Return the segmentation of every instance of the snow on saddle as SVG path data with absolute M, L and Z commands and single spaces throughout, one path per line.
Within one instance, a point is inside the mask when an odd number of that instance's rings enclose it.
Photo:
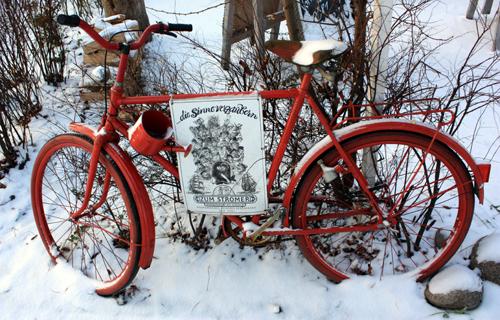
M 300 41 L 273 40 L 267 41 L 264 45 L 267 49 L 285 60 L 299 65 L 306 66 L 314 65 L 333 58 L 342 53 L 349 47 L 343 42 L 331 39 L 326 40 Z

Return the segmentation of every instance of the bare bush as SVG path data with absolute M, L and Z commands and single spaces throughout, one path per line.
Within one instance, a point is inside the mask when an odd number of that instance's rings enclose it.
M 482 19 L 477 20 L 477 39 L 466 59 L 444 66 L 435 56 L 454 38 L 436 38 L 432 14 L 429 21 L 421 19 L 440 2 L 433 0 L 403 0 L 394 3 L 392 26 L 384 46 L 390 46 L 391 50 L 386 79 L 385 101 L 389 107 L 390 102 L 428 98 L 438 98 L 443 101 L 442 108 L 454 110 L 456 121 L 445 129 L 451 134 L 455 134 L 466 116 L 473 112 L 498 103 L 499 59 L 497 53 L 479 62 L 474 58 L 486 41 L 491 26 Z M 364 0 L 341 1 L 331 1 L 330 9 L 318 6 L 319 1 L 303 1 L 304 12 L 312 13 L 303 20 L 306 30 L 312 28 L 325 38 L 334 38 L 347 42 L 350 48 L 342 57 L 340 72 L 336 73 L 334 81 L 328 82 L 317 76 L 312 79 L 318 101 L 328 116 L 333 117 L 339 107 L 348 103 L 361 104 L 369 102 L 367 94 L 370 89 L 370 64 L 374 63 L 371 48 L 370 36 L 373 26 L 373 2 Z M 268 54 L 261 60 L 257 48 L 248 41 L 233 45 L 232 58 L 227 72 L 220 70 L 214 77 L 223 82 L 228 91 L 266 90 L 293 88 L 298 86 L 300 75 L 293 67 Z M 275 195 L 282 193 L 297 162 L 324 133 L 307 107 L 300 115 L 301 119 L 296 125 L 274 188 Z M 286 122 L 291 103 L 284 100 L 264 101 L 264 109 L 268 164 L 271 160 Z M 194 45 L 208 54 L 206 59 L 213 59 L 214 68 L 220 64 L 221 57 L 203 45 L 192 41 Z
M 3 35 L 0 44 L 0 53 L 2 57 L 0 61 L 0 129 L 2 133 L 0 144 L 4 158 L 5 166 L 4 172 L 16 165 L 20 144 L 25 150 L 29 137 L 28 124 L 31 118 L 39 113 L 41 109 L 39 83 L 41 78 L 50 84 L 56 85 L 63 81 L 63 70 L 65 63 L 65 54 L 62 44 L 62 39 L 55 21 L 55 17 L 62 5 L 62 0 L 40 0 L 36 1 L 24 0 L 0 0 L 0 7 L 0 29 Z
M 29 34 L 24 40 L 29 42 L 25 44 L 40 70 L 43 78 L 48 84 L 56 85 L 64 80 L 63 73 L 66 59 L 59 27 L 56 21 L 56 16 L 61 9 L 64 0 L 39 0 L 35 2 L 30 2 L 25 13 L 26 17 L 24 27 Z M 20 2 L 25 0 L 16 0 Z
M 42 109 L 38 96 L 39 90 L 38 85 L 39 77 L 37 64 L 32 58 L 26 42 L 30 41 L 26 23 L 26 13 L 29 9 L 29 2 L 24 0 L 13 1 L 7 0 L 1 0 L 0 5 L 1 12 L 0 19 L 0 29 L 3 35 L 0 44 L 1 57 L 0 62 L 0 124 L 2 135 L 0 142 L 5 163 L 4 172 L 8 172 L 8 168 L 13 167 L 17 164 L 16 160 L 19 154 L 18 144 L 26 144 L 28 137 L 27 125 L 31 117 L 37 114 Z
M 466 116 L 470 113 L 498 103 L 498 56 L 494 53 L 489 59 L 478 61 L 473 58 L 483 44 L 490 26 L 478 19 L 478 40 L 465 60 L 450 66 L 441 65 L 435 58 L 441 48 L 450 42 L 452 38 L 439 39 L 433 34 L 432 23 L 418 18 L 426 10 L 432 10 L 435 0 L 405 0 L 395 3 L 392 27 L 385 45 L 391 46 L 392 51 L 387 72 L 386 103 L 397 101 L 437 97 L 444 101 L 443 107 L 455 111 L 456 121 L 446 129 L 454 135 Z M 147 53 L 150 62 L 145 66 L 151 94 L 204 93 L 225 90 L 230 91 L 273 90 L 297 88 L 300 82 L 300 74 L 294 66 L 270 54 L 262 55 L 250 41 L 244 41 L 234 46 L 228 71 L 221 70 L 221 58 L 216 52 L 219 48 L 211 49 L 199 41 L 188 39 L 189 44 L 196 48 L 193 52 L 194 57 L 174 57 L 168 54 Z M 343 11 L 325 14 L 320 7 L 311 9 L 313 20 L 304 22 L 318 28 L 324 37 L 339 39 L 349 44 L 350 50 L 344 54 L 340 62 L 341 66 L 333 81 L 329 82 L 316 75 L 313 79 L 313 85 L 319 102 L 328 116 L 333 117 L 339 108 L 351 101 L 355 104 L 367 103 L 369 87 L 369 67 L 372 62 L 370 37 L 373 13 L 372 2 L 361 0 L 334 1 L 342 5 Z M 297 163 L 308 150 L 324 136 L 324 132 L 310 108 L 304 108 L 295 127 L 272 191 L 272 197 L 283 193 Z M 263 102 L 263 108 L 266 148 L 266 162 L 270 164 L 285 127 L 292 101 L 285 99 L 271 99 Z M 169 176 L 168 180 L 160 168 L 145 169 L 146 182 L 157 196 L 159 188 L 167 188 L 171 195 L 163 197 L 166 201 L 182 201 L 178 189 L 178 181 Z M 168 106 L 159 107 L 169 113 Z M 308 1 L 308 6 L 314 5 L 315 1 Z M 168 155 L 175 162 L 174 154 Z M 343 117 L 354 115 L 346 113 Z M 162 198 L 152 197 L 156 201 Z M 138 160 L 142 165 L 146 162 Z

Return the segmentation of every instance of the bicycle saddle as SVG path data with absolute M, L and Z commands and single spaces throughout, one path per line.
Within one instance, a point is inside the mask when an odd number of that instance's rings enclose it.
M 275 40 L 271 40 L 264 43 L 265 48 L 287 61 L 303 66 L 308 66 L 315 65 L 324 61 L 334 58 L 345 51 L 349 47 L 343 42 L 331 39 L 326 40 L 300 41 Z

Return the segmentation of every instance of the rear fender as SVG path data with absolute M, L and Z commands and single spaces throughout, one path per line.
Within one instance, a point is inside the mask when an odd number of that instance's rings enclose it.
M 424 135 L 432 139 L 436 134 L 436 140 L 445 144 L 457 154 L 466 164 L 472 173 L 475 186 L 476 195 L 482 205 L 484 198 L 484 183 L 488 181 L 490 164 L 483 161 L 477 163 L 465 147 L 452 136 L 444 132 L 440 131 L 436 133 L 436 127 L 421 122 L 411 121 L 404 119 L 381 119 L 364 121 L 333 131 L 338 140 L 342 142 L 359 135 L 375 132 L 384 131 L 405 131 Z M 309 166 L 315 163 L 322 154 L 329 149 L 334 147 L 331 137 L 327 136 L 311 148 L 297 165 L 292 176 L 290 183 L 284 198 L 283 205 L 289 207 L 295 189 L 302 176 Z
M 155 244 L 155 231 L 153 211 L 149 196 L 141 178 L 126 152 L 115 142 L 109 142 L 104 145 L 104 149 L 111 157 L 115 162 L 123 174 L 130 188 L 136 204 L 140 220 L 142 235 L 142 243 L 141 254 L 139 262 L 139 266 L 145 269 L 149 267 L 152 261 Z M 82 123 L 70 123 L 71 130 L 85 135 L 94 140 L 98 134 L 96 128 Z

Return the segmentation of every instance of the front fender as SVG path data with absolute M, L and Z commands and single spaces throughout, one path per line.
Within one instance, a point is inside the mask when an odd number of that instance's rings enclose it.
M 475 183 L 476 194 L 481 205 L 484 199 L 484 183 L 488 181 L 490 163 L 483 162 L 478 164 L 464 146 L 453 137 L 445 132 L 440 131 L 436 132 L 436 127 L 420 122 L 403 119 L 380 119 L 374 120 L 363 121 L 335 131 L 333 132 L 340 143 L 356 136 L 373 132 L 390 130 L 399 131 L 405 131 L 424 135 L 432 139 L 435 135 L 437 141 L 444 143 L 458 155 L 466 163 L 473 175 L 473 179 Z M 283 205 L 289 208 L 293 193 L 301 177 L 310 165 L 316 163 L 317 159 L 326 151 L 334 146 L 332 139 L 328 136 L 312 147 L 297 165 L 292 176 L 291 180 L 283 201 Z
M 142 244 L 139 266 L 145 269 L 149 267 L 152 261 L 155 244 L 155 231 L 153 211 L 149 196 L 141 178 L 126 152 L 115 142 L 110 142 L 105 144 L 103 148 L 111 157 L 115 162 L 123 174 L 132 192 L 137 208 L 141 226 L 142 236 L 141 240 Z M 80 123 L 71 123 L 69 128 L 73 131 L 78 132 L 94 139 L 98 133 L 95 127 Z

